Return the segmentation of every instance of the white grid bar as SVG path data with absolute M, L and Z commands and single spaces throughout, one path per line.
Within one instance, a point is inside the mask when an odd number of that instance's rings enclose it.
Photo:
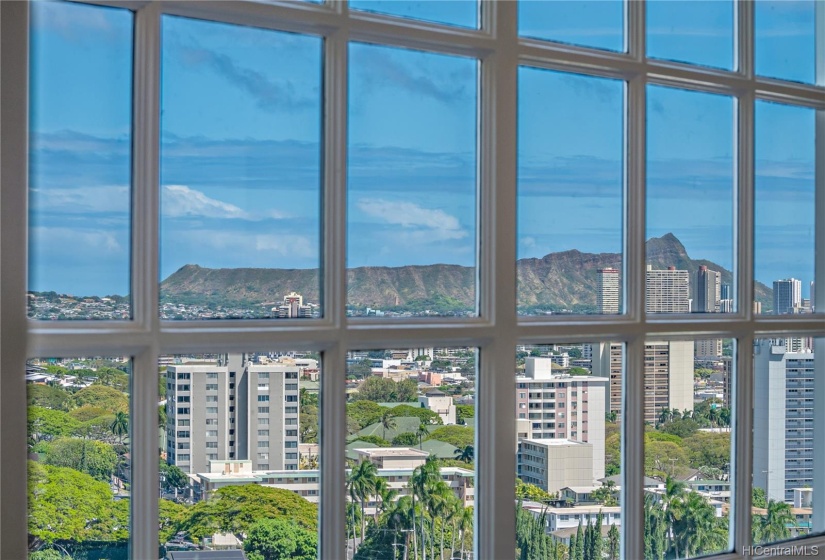
M 24 299 L 26 267 L 10 268 L 9 263 L 25 262 L 26 158 L 24 154 L 26 87 L 27 8 L 23 3 L 0 3 L 0 24 L 3 88 L 0 108 L 2 172 L 2 291 L 3 313 L 0 323 L 1 371 L 21 371 L 25 347 L 22 335 L 28 330 L 31 355 L 131 354 L 136 357 L 132 403 L 135 470 L 131 555 L 136 558 L 152 557 L 157 539 L 156 512 L 156 366 L 158 353 L 239 350 L 303 348 L 325 351 L 322 402 L 322 469 L 321 557 L 339 557 L 344 535 L 344 484 L 343 451 L 345 417 L 342 370 L 346 350 L 423 343 L 481 348 L 479 377 L 477 555 L 481 558 L 512 557 L 515 543 L 512 488 L 499 482 L 515 478 L 515 420 L 512 413 L 515 342 L 627 341 L 622 442 L 624 519 L 623 528 L 623 556 L 642 558 L 643 382 L 643 340 L 649 335 L 667 339 L 716 334 L 738 339 L 735 398 L 739 431 L 734 437 L 734 543 L 749 543 L 751 360 L 751 340 L 761 333 L 824 334 L 821 316 L 758 317 L 749 309 L 753 291 L 753 99 L 778 101 L 821 109 L 817 116 L 816 279 L 825 277 L 825 253 L 819 246 L 825 237 L 825 95 L 820 87 L 753 76 L 753 4 L 737 3 L 737 72 L 728 72 L 645 58 L 645 2 L 627 1 L 627 54 L 517 38 L 517 7 L 514 2 L 484 3 L 482 30 L 463 29 L 364 12 L 349 13 L 344 2 L 321 5 L 299 2 L 91 2 L 140 10 L 136 34 L 133 285 L 135 322 L 50 324 L 25 321 Z M 157 125 L 159 13 L 325 36 L 324 250 L 324 320 L 274 325 L 263 321 L 159 322 L 157 310 Z M 481 317 L 465 320 L 386 322 L 346 319 L 346 49 L 350 39 L 482 58 L 480 130 L 479 293 Z M 517 318 L 515 311 L 515 278 L 516 84 L 518 63 L 629 80 L 626 102 L 625 271 L 625 316 L 598 318 Z M 737 314 L 712 317 L 644 316 L 645 214 L 645 90 L 647 82 L 737 96 L 737 265 Z M 25 495 L 18 468 L 8 469 L 25 443 L 25 386 L 5 375 L 0 393 L 0 557 L 22 557 L 25 518 L 16 511 Z M 818 84 L 825 87 L 825 7 L 817 1 Z M 815 491 L 815 528 L 825 530 L 825 493 Z M 823 488 L 825 445 L 816 445 L 817 488 Z M 816 298 L 817 308 L 825 311 L 825 289 Z M 816 409 L 822 414 L 825 392 L 819 390 Z M 820 360 L 816 384 L 825 377 Z M 822 339 L 817 340 L 817 352 L 825 354 Z M 825 544 L 825 537 L 804 542 Z
M 0 558 L 26 558 L 26 513 L 27 485 L 23 479 L 27 470 L 26 455 L 27 417 L 25 380 L 21 372 L 25 371 L 26 345 L 26 309 L 25 305 L 26 275 L 28 140 L 28 88 L 20 86 L 28 82 L 28 73 L 29 9 L 28 4 L 21 2 L 1 2 L 0 8 L 0 153 L 2 189 L 0 189 L 0 254 L 2 261 L 0 268 L 0 374 L 0 519 Z

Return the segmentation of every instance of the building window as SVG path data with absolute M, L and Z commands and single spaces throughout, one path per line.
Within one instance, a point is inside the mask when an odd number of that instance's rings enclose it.
M 50 91 L 65 94 L 111 81 L 105 73 L 68 71 L 66 88 L 44 88 L 47 73 L 24 64 L 30 37 L 49 31 L 86 39 L 95 26 L 37 24 L 41 7 L 28 10 L 2 4 L 3 18 L 19 35 L 4 36 L 4 53 L 20 53 L 20 64 L 3 64 L 3 76 L 21 95 L 3 95 L 3 144 L 20 150 L 4 156 L 3 216 L 30 217 L 31 227 L 4 218 L 4 245 L 0 273 L 10 326 L 0 333 L 3 357 L 22 370 L 27 346 L 49 356 L 132 351 L 135 362 L 131 470 L 146 473 L 157 467 L 157 398 L 157 353 L 211 345 L 222 339 L 287 346 L 300 319 L 301 337 L 344 372 L 346 344 L 423 348 L 449 329 L 449 337 L 480 347 L 476 406 L 492 415 L 478 426 L 475 463 L 480 479 L 503 481 L 514 478 L 513 461 L 497 459 L 514 450 L 516 433 L 499 433 L 514 413 L 517 346 L 552 337 L 621 342 L 628 369 L 667 368 L 666 352 L 645 346 L 652 335 L 670 341 L 699 332 L 707 338 L 733 339 L 725 357 L 735 358 L 732 407 L 737 450 L 750 450 L 758 443 L 754 405 L 741 400 L 757 386 L 758 340 L 793 332 L 825 355 L 822 334 L 823 291 L 811 294 L 813 270 L 825 271 L 825 251 L 813 251 L 824 221 L 822 174 L 825 125 L 813 111 L 823 110 L 825 76 L 817 76 L 814 60 L 823 25 L 816 4 L 787 30 L 781 24 L 787 13 L 765 3 L 702 2 L 693 21 L 664 2 L 623 2 L 611 13 L 557 13 L 560 2 L 464 2 L 470 13 L 425 13 L 416 21 L 391 3 L 368 8 L 356 0 L 346 3 L 150 3 L 108 8 L 79 4 L 71 9 L 116 11 L 123 18 L 120 108 L 126 119 L 107 128 L 108 136 L 68 130 L 85 105 L 115 109 L 104 91 L 75 111 L 51 111 L 67 120 L 41 124 L 40 98 Z M 176 167 L 160 161 L 201 134 L 195 129 L 185 138 L 161 127 L 180 117 L 163 100 L 176 96 L 202 115 L 191 122 L 230 127 L 200 105 L 221 75 L 263 115 L 315 107 L 315 125 L 300 127 L 306 138 L 266 138 L 270 151 L 309 145 L 300 171 L 306 198 L 240 207 L 244 195 L 221 198 L 212 164 L 196 169 L 201 185 L 170 181 Z M 314 272 L 315 306 L 287 306 L 285 318 L 266 317 L 266 324 L 223 321 L 209 305 L 179 318 L 165 307 L 171 284 L 158 285 L 179 235 L 184 233 L 204 247 L 199 255 L 230 254 L 215 270 L 252 248 L 261 253 L 253 264 L 303 258 L 294 268 Z M 187 62 L 208 79 L 171 93 L 159 67 L 175 46 L 159 39 L 170 22 L 196 23 L 225 26 L 316 44 L 311 64 L 316 80 L 303 88 L 228 62 L 222 53 L 185 52 Z M 414 300 L 358 301 L 353 271 L 368 266 L 431 265 L 446 255 L 460 255 L 462 295 Z M 546 255 L 573 248 L 583 253 L 616 255 L 580 293 L 594 300 L 542 304 L 522 275 Z M 632 525 L 641 519 L 644 425 L 661 407 L 646 409 L 644 385 L 631 383 L 615 404 L 629 416 L 622 419 L 621 474 L 635 485 L 623 504 Z M 511 493 L 497 492 L 478 501 L 475 558 L 505 557 L 515 549 L 511 524 L 496 522 L 514 507 Z M 4 422 L 0 429 L 3 458 L 22 456 L 0 484 L 0 497 L 7 503 L 26 503 L 23 422 Z M 395 142 L 378 161 L 367 161 L 378 110 L 392 102 L 432 104 L 436 119 L 409 109 L 408 126 L 387 132 Z M 731 534 L 742 540 L 751 534 L 751 487 L 774 478 L 754 473 L 732 472 Z M 701 262 L 724 259 L 718 282 L 712 270 L 690 269 L 703 293 L 690 294 L 684 273 L 662 262 L 647 271 L 647 249 L 666 246 Z M 321 557 L 340 557 L 346 497 L 322 492 Z M 394 53 L 403 49 L 466 62 L 469 69 L 442 76 L 405 74 Z M 336 392 L 318 406 L 325 437 L 345 442 L 347 426 L 333 421 L 346 381 L 326 376 L 320 384 Z M 113 292 L 87 281 L 54 292 L 95 297 L 36 303 L 51 290 L 45 279 L 77 281 L 82 272 L 119 279 Z M 210 154 L 242 153 L 240 177 L 258 187 L 294 179 L 274 173 L 265 182 L 245 175 L 261 165 L 244 146 L 211 145 Z M 25 556 L 25 521 L 3 518 L 0 523 L 4 549 L 13 541 L 12 558 Z M 3 379 L 3 414 L 24 418 L 26 397 L 18 385 Z M 122 164 L 116 174 L 89 183 L 86 170 L 107 160 L 106 143 L 114 144 Z M 441 124 L 451 133 L 420 149 L 406 145 L 405 133 L 426 132 Z M 73 176 L 42 168 L 72 141 L 81 146 L 71 154 Z M 155 537 L 158 514 L 137 507 L 131 532 Z M 644 557 L 643 527 L 630 525 L 622 557 Z M 441 166 L 468 176 L 466 183 L 445 185 L 431 174 Z M 135 478 L 131 505 L 157 491 L 156 482 Z M 771 268 L 770 260 L 787 250 L 786 261 L 802 263 L 799 273 Z M 157 554 L 157 542 L 132 542 L 131 556 L 142 558 Z M 605 102 L 605 110 L 577 111 L 577 101 L 589 96 Z M 787 403 L 811 411 L 812 425 L 823 426 L 822 411 L 811 402 Z M 180 396 L 170 395 L 167 411 L 190 415 Z M 395 192 L 371 174 L 392 167 Z M 31 319 L 15 316 L 14 301 L 28 299 Z M 813 465 L 812 486 L 825 487 L 824 465 Z M 247 228 L 209 227 L 208 220 L 241 221 Z M 404 98 L 386 93 L 389 81 L 406 87 Z M 599 309 L 603 321 L 582 320 L 575 315 Z M 386 96 L 373 104 L 358 83 Z M 702 16 L 716 23 L 712 31 L 694 29 Z M 692 227 L 676 246 L 669 230 Z M 453 123 L 462 110 L 472 115 L 470 127 Z M 693 133 L 705 124 L 714 128 L 706 141 Z M 609 120 L 620 133 L 615 138 L 599 130 Z M 601 237 L 616 245 L 606 249 L 586 245 Z M 539 119 L 562 106 L 549 127 Z M 344 469 L 344 455 L 323 460 Z M 278 127 L 253 116 L 261 131 Z M 689 138 L 701 138 L 697 145 L 674 150 Z M 548 75 L 553 87 L 529 85 Z M 688 236 L 714 235 L 705 246 Z M 98 301 L 117 292 L 123 303 Z M 379 255 L 399 256 L 397 261 L 371 261 Z M 495 398 L 510 402 L 509 407 L 489 406 Z M 13 118 L 31 115 L 31 128 Z M 296 159 L 291 152 L 278 152 L 278 159 Z M 240 129 L 234 138 L 258 138 Z M 395 311 L 408 305 L 418 316 Z M 13 337 L 27 331 L 28 345 Z M 266 233 L 271 221 L 283 229 Z
M 269 395 L 258 395 L 257 397 L 257 401 L 260 402 L 268 402 L 269 400 Z
M 205 386 L 205 390 L 210 391 L 217 391 L 218 389 L 218 385 L 216 384 L 206 384 Z

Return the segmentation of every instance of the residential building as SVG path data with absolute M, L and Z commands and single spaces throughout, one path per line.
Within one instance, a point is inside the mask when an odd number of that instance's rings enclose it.
M 721 298 L 721 273 L 717 271 L 709 270 L 707 266 L 700 266 L 697 272 L 696 298 L 696 302 L 693 308 L 693 312 L 707 313 L 718 312 Z
M 422 407 L 437 413 L 445 425 L 456 423 L 456 408 L 452 396 L 448 395 L 437 389 L 430 389 L 425 394 L 418 397 L 418 401 Z
M 592 447 L 593 467 L 587 485 L 604 475 L 604 432 L 605 396 L 609 379 L 592 375 L 574 376 L 554 371 L 557 367 L 550 358 L 528 357 L 525 361 L 525 374 L 516 377 L 517 388 L 516 417 L 519 438 L 539 440 L 560 440 L 589 443 Z
M 773 281 L 773 313 L 777 315 L 795 313 L 795 309 L 801 307 L 801 302 L 802 298 L 801 291 L 801 281 L 794 278 L 790 278 Z
M 590 443 L 565 439 L 526 439 L 519 439 L 517 461 L 517 475 L 523 482 L 535 485 L 551 494 L 559 492 L 562 488 L 569 487 L 592 486 L 595 480 L 602 477 L 604 473 L 604 464 L 602 459 L 600 473 L 597 469 L 598 463 L 594 454 L 594 446 Z
M 689 313 L 691 310 L 689 274 L 687 270 L 678 270 L 672 266 L 665 270 L 655 270 L 648 264 L 646 274 L 646 298 L 645 307 L 647 313 Z
M 298 382 L 302 368 L 289 358 L 255 364 L 246 354 L 228 354 L 210 362 L 193 362 L 168 366 L 166 375 L 167 391 L 167 460 L 188 473 L 207 472 L 209 461 L 250 460 L 253 469 L 298 469 L 298 435 L 299 391 Z M 318 369 L 316 360 L 306 360 L 307 368 Z
M 723 346 L 723 341 L 719 338 L 714 339 L 698 339 L 694 341 L 694 354 L 695 358 L 704 360 L 717 358 L 722 356 Z
M 694 345 L 692 341 L 645 341 L 644 373 L 645 393 L 645 421 L 654 425 L 662 408 L 685 410 L 693 410 L 693 361 Z M 609 378 L 609 389 L 606 395 L 606 411 L 621 415 L 623 362 L 622 353 L 622 343 L 599 343 L 593 345 L 593 374 Z
M 754 408 L 753 469 L 754 485 L 765 490 L 767 498 L 792 503 L 795 489 L 811 486 L 813 482 L 813 440 L 814 354 L 810 352 L 787 352 L 786 347 L 769 340 L 758 340 L 754 346 Z
M 273 313 L 277 311 L 277 318 L 312 318 L 312 307 L 303 304 L 303 297 L 295 292 L 291 292 L 283 298 L 283 304 L 276 308 L 272 309 Z
M 620 283 L 619 270 L 614 268 L 604 268 L 597 271 L 597 305 L 599 314 L 618 314 L 620 310 L 619 295 L 620 297 Z

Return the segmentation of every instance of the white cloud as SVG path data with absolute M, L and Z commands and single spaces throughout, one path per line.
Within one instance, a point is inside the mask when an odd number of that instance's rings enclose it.
M 165 185 L 163 189 L 162 212 L 169 217 L 205 217 L 251 219 L 247 212 L 237 206 L 206 196 L 203 192 L 195 190 L 183 185 Z
M 101 230 L 84 230 L 61 227 L 34 227 L 31 231 L 36 253 L 42 249 L 46 254 L 49 250 L 60 251 L 70 255 L 74 253 L 82 254 L 97 253 L 119 254 L 129 249 L 120 244 L 116 237 L 116 232 Z
M 129 186 L 91 186 L 75 188 L 31 188 L 33 211 L 59 211 L 63 213 L 110 212 L 128 212 L 130 207 L 130 199 Z
M 361 211 L 388 224 L 400 226 L 408 230 L 413 230 L 411 233 L 413 238 L 419 241 L 436 241 L 465 238 L 468 234 L 461 226 L 457 218 L 439 209 L 429 209 L 410 202 L 397 202 L 380 199 L 361 199 L 357 204 Z

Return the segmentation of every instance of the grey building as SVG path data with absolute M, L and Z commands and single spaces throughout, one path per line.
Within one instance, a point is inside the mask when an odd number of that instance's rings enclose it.
M 813 446 L 814 353 L 808 352 L 787 352 L 786 347 L 771 340 L 756 341 L 754 348 L 754 406 L 753 475 L 754 485 L 765 489 L 767 498 L 792 503 L 794 489 L 812 486 Z
M 801 307 L 801 281 L 794 278 L 790 278 L 773 281 L 773 313 L 778 315 L 794 313 L 796 308 Z
M 167 461 L 188 473 L 209 472 L 209 460 L 250 460 L 254 470 L 297 470 L 299 434 L 299 376 L 306 365 L 286 357 L 277 361 L 240 354 L 229 354 L 209 363 L 197 362 L 169 365 L 167 369 Z M 318 368 L 315 360 L 309 360 L 311 368 Z

